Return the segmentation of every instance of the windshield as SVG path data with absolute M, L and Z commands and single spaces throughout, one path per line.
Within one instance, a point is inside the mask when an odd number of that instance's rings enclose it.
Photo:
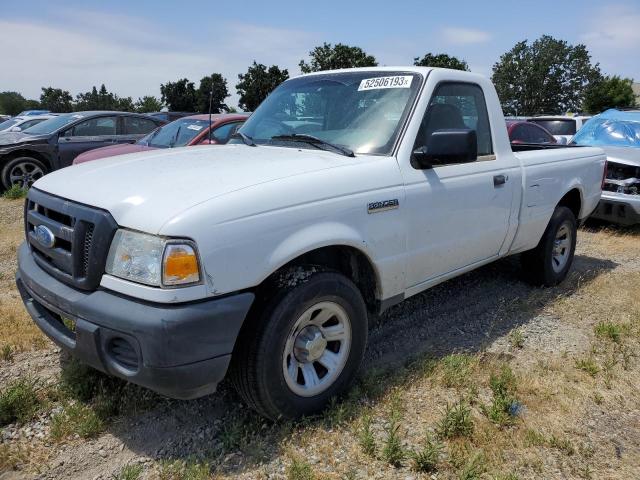
M 565 135 L 570 136 L 576 134 L 576 121 L 573 119 L 529 119 L 528 121 L 536 124 L 543 127 L 553 135 Z
M 18 118 L 13 118 L 0 123 L 0 130 L 4 130 L 9 128 L 24 120 Z
M 309 135 L 330 143 L 352 150 L 356 153 L 386 155 L 390 153 L 416 96 L 421 82 L 421 77 L 418 73 L 404 72 L 357 71 L 305 76 L 286 81 L 267 97 L 240 130 L 257 144 L 272 144 L 302 148 L 315 148 L 312 144 L 290 139 L 275 139 L 272 137 L 292 134 Z
M 84 117 L 82 115 L 74 114 L 70 114 L 68 115 L 62 115 L 44 121 L 22 131 L 22 133 L 33 135 L 50 134 L 71 123 Z
M 631 147 L 640 148 L 640 114 L 638 120 L 622 120 L 607 118 L 593 118 L 584 125 L 573 138 L 571 144 L 590 146 L 608 146 Z
M 138 142 L 139 144 L 157 148 L 168 148 L 186 146 L 198 135 L 206 129 L 209 122 L 205 120 L 184 119 L 184 118 L 170 123 L 156 130 L 145 137 Z

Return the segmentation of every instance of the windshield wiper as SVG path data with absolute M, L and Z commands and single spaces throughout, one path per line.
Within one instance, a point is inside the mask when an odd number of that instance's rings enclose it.
M 180 125 L 177 130 L 175 135 L 172 140 L 169 146 L 171 148 L 173 148 L 178 139 L 181 129 L 182 125 Z
M 240 131 L 236 131 L 231 137 L 232 138 L 241 138 L 245 144 L 249 146 L 255 147 L 257 146 L 255 142 L 253 141 L 252 137 L 249 136 Z
M 310 144 L 325 151 L 326 149 L 320 147 L 321 145 L 328 147 L 341 154 L 350 157 L 355 157 L 354 152 L 348 148 L 340 146 L 311 135 L 303 134 L 297 134 L 293 133 L 293 134 L 276 135 L 271 137 L 271 140 L 298 141 Z

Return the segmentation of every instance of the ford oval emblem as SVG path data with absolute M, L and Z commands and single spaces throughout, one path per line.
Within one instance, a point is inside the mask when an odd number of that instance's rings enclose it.
M 37 225 L 34 230 L 35 236 L 39 243 L 44 246 L 48 248 L 53 248 L 55 243 L 55 236 L 53 232 L 47 227 L 43 225 Z

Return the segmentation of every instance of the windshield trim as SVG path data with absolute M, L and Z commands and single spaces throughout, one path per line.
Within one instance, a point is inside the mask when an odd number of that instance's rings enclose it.
M 413 105 L 407 110 L 406 118 L 402 119 L 402 125 L 397 136 L 395 143 L 391 150 L 390 156 L 397 157 L 399 153 L 400 146 L 405 137 L 410 121 L 414 116 L 420 98 L 421 98 L 429 76 L 432 70 L 429 70 L 424 77 L 420 72 L 416 72 L 421 79 L 421 84 L 417 92 L 413 101 Z

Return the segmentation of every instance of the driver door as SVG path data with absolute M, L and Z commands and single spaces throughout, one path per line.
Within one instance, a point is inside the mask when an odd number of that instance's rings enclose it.
M 427 108 L 414 145 L 414 150 L 427 145 L 431 133 L 438 130 L 453 129 L 470 129 L 476 131 L 478 142 L 478 154 L 475 160 L 468 163 L 438 164 L 429 169 L 420 169 L 407 160 L 401 162 L 405 179 L 408 222 L 407 257 L 407 287 L 420 290 L 421 284 L 455 271 L 497 256 L 507 235 L 514 187 L 516 182 L 510 179 L 509 159 L 497 157 L 494 153 L 487 109 L 483 92 L 479 84 L 448 82 L 437 86 Z

